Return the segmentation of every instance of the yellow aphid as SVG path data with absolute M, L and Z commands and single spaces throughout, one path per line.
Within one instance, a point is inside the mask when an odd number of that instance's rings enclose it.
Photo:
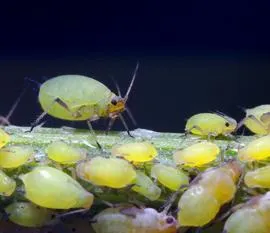
M 245 183 L 248 187 L 253 188 L 270 188 L 270 165 L 263 167 L 256 169 L 257 170 L 247 172 L 244 178 Z
M 234 213 L 232 213 L 225 223 L 224 229 L 224 233 L 270 233 L 270 225 L 269 221 L 270 211 L 270 192 L 268 192 L 264 195 L 260 196 L 256 196 L 251 199 L 246 203 L 245 203 L 240 207 L 236 209 Z
M 187 123 L 186 124 L 185 130 L 194 134 L 202 136 L 209 136 L 228 135 L 233 132 L 236 128 L 237 126 L 237 122 L 233 119 L 223 114 L 205 113 L 201 113 L 195 115 L 188 119 Z
M 242 161 L 246 161 L 246 162 L 258 160 L 264 160 L 269 158 L 270 156 L 270 135 L 269 135 L 259 138 L 252 141 L 247 145 L 243 148 L 239 150 L 238 155 L 239 159 Z
M 270 105 L 261 105 L 250 109 L 246 109 L 246 117 L 238 124 L 240 124 L 239 127 L 243 124 L 251 131 L 256 134 L 264 135 L 269 133 L 270 131 Z
M 183 172 L 182 171 L 172 167 L 160 164 L 157 164 L 153 166 L 151 170 L 151 176 L 156 179 L 163 185 L 168 188 L 175 191 L 179 189 L 180 187 L 184 185 L 188 185 L 189 181 L 189 179 L 187 175 Z
M 114 146 L 112 150 L 112 154 L 116 156 L 122 157 L 131 162 L 145 162 L 153 160 L 157 155 L 158 153 L 156 149 L 151 143 L 147 142 L 136 142 L 132 143 L 128 143 L 121 145 Z
M 26 227 L 40 227 L 45 225 L 49 223 L 52 219 L 53 213 L 51 210 L 39 207 L 31 203 L 27 202 L 14 202 L 5 208 L 5 212 L 9 215 L 9 220 L 16 224 Z
M 78 176 L 83 179 L 90 182 L 95 185 L 101 186 L 105 186 L 115 188 L 122 188 L 130 184 L 135 180 L 136 176 L 136 172 L 130 163 L 125 160 L 118 158 L 104 158 L 99 156 L 87 161 L 83 162 L 77 165 L 76 171 Z
M 79 148 L 75 148 L 62 141 L 56 141 L 52 143 L 47 147 L 47 153 L 49 158 L 52 160 L 62 164 L 73 164 L 81 160 L 85 159 L 86 155 L 86 154 L 83 150 Z
M 154 183 L 150 178 L 141 171 L 136 171 L 137 175 L 136 176 L 136 181 L 133 183 L 135 184 L 132 188 L 132 190 L 138 193 L 139 193 L 147 198 L 152 201 L 159 199 L 159 198 L 161 194 L 161 189 L 156 185 Z
M 105 209 L 94 217 L 92 226 L 96 233 L 176 233 L 176 228 L 177 223 L 173 216 L 168 216 L 165 212 L 158 213 L 155 209 L 149 208 L 140 209 L 136 207 L 130 206 L 121 206 L 123 207 L 111 208 Z
M 5 168 L 16 168 L 21 166 L 24 164 L 34 155 L 34 151 L 32 147 L 23 145 L 22 146 L 12 145 L 11 145 L 4 148 L 0 149 L 0 167 Z
M 1 170 L 0 171 L 0 195 L 7 196 L 8 196 L 12 195 L 15 190 L 16 186 L 16 184 L 15 180 L 14 180 L 8 176 Z
M 197 143 L 190 146 L 182 150 L 175 152 L 173 156 L 175 164 L 181 164 L 192 167 L 198 166 L 202 166 L 211 162 L 215 160 L 219 154 L 221 152 L 220 151 L 219 147 L 215 144 L 211 142 L 204 141 L 204 142 Z
M 93 202 L 94 198 L 92 194 L 88 192 L 75 180 L 65 173 L 61 171 L 51 167 L 45 166 L 35 167 L 31 172 L 20 176 L 20 178 L 23 182 L 25 187 L 25 197 L 34 203 L 40 206 L 47 208 L 59 209 L 82 208 L 90 208 Z
M 1 148 L 7 144 L 10 140 L 10 136 L 2 129 L 0 127 L 0 148 Z
M 193 180 L 188 190 L 184 192 L 179 201 L 178 205 L 179 209 L 178 216 L 178 221 L 180 226 L 184 226 L 201 227 L 213 220 L 219 211 L 221 206 L 226 203 L 232 200 L 235 194 L 236 190 L 236 184 L 237 180 L 236 178 L 240 176 L 241 168 L 239 164 L 235 160 L 220 167 L 208 169 Z

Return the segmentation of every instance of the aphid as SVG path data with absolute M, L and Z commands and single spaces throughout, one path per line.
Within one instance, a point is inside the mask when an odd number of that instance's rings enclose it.
M 10 140 L 10 138 L 9 134 L 7 134 L 4 130 L 0 128 L 0 148 L 4 147 Z
M 202 166 L 211 162 L 215 160 L 219 154 L 221 152 L 220 151 L 219 147 L 215 144 L 211 142 L 204 141 L 204 142 L 197 143 L 190 146 L 182 150 L 178 151 L 176 151 L 173 155 L 174 162 L 177 164 L 182 164 L 190 167 L 201 166 Z
M 181 197 L 178 204 L 179 211 L 178 214 L 178 221 L 181 226 L 188 226 L 201 227 L 213 220 L 219 211 L 221 206 L 226 203 L 233 199 L 236 191 L 236 184 L 237 179 L 240 175 L 241 170 L 240 166 L 237 162 L 233 161 L 219 167 L 215 168 L 211 168 L 207 170 L 201 174 L 193 181 L 188 189 L 184 193 Z
M 152 167 L 151 172 L 151 176 L 156 179 L 163 185 L 168 188 L 175 191 L 178 190 L 181 186 L 190 184 L 189 183 L 189 177 L 182 171 L 178 169 L 168 166 L 160 164 L 156 164 Z
M 132 188 L 132 190 L 138 193 L 139 193 L 147 198 L 152 201 L 158 200 L 161 194 L 161 189 L 146 175 L 141 171 L 136 171 L 136 179 Z
M 132 206 L 123 206 L 115 208 L 108 208 L 104 210 L 95 216 L 92 221 L 92 226 L 96 233 L 176 233 L 177 222 L 174 217 L 170 216 L 163 212 L 159 213 L 154 209 L 150 208 L 146 208 L 142 209 Z
M 72 164 L 77 163 L 77 162 L 86 158 L 86 152 L 79 148 L 75 148 L 68 144 L 62 141 L 54 141 L 56 142 L 52 142 L 47 148 L 47 151 L 48 157 L 52 160 L 62 164 Z
M 265 160 L 266 159 L 270 157 L 270 135 L 265 135 L 267 136 L 264 136 L 254 140 L 249 143 L 243 148 L 238 151 L 238 158 L 242 161 L 248 162 L 253 161 Z
M 0 171 L 0 195 L 7 196 L 11 196 L 15 190 L 16 186 L 16 184 L 15 180 L 14 180 L 8 176 L 1 170 Z
M 269 134 L 270 130 L 270 105 L 261 105 L 250 109 L 246 109 L 246 117 L 242 120 L 239 122 L 238 127 L 239 128 L 243 125 L 244 125 L 252 132 L 256 134 L 263 135 Z
M 87 209 L 91 207 L 94 198 L 92 194 L 88 192 L 75 180 L 65 173 L 61 171 L 51 167 L 45 166 L 35 167 L 31 172 L 23 175 L 20 175 L 20 179 L 23 181 L 25 190 L 25 197 L 29 200 L 37 205 L 47 208 L 60 209 L 81 208 L 85 208 Z
M 234 132 L 237 126 L 237 122 L 232 118 L 220 113 L 219 114 L 209 113 L 201 113 L 195 115 L 188 119 L 185 129 L 188 133 L 192 133 L 196 135 L 205 136 L 213 136 L 215 137 L 219 135 L 229 136 L 232 132 Z
M 9 220 L 19 225 L 27 227 L 40 227 L 46 225 L 51 221 L 54 214 L 51 210 L 44 208 L 39 207 L 29 202 L 15 202 L 5 207 L 5 211 L 8 215 Z
M 135 180 L 136 176 L 136 172 L 133 167 L 128 161 L 118 158 L 105 158 L 98 156 L 90 160 L 82 162 L 77 165 L 76 170 L 78 176 L 83 179 L 95 185 L 101 186 L 105 186 L 113 188 L 122 188 L 130 184 Z
M 23 145 L 22 146 L 16 145 L 11 145 L 4 148 L 0 149 L 0 167 L 5 168 L 16 168 L 21 166 L 27 162 L 34 154 L 34 151 L 32 147 Z
M 156 149 L 151 143 L 147 142 L 136 142 L 132 143 L 128 143 L 121 145 L 114 146 L 112 150 L 112 154 L 116 156 L 122 157 L 131 162 L 139 163 L 143 162 L 147 162 L 152 160 L 156 157 L 158 153 Z
M 248 171 L 245 175 L 244 180 L 245 184 L 250 188 L 270 188 L 270 166 L 268 165 L 269 166 L 262 167 L 252 171 Z
M 115 120 L 119 117 L 129 134 L 127 126 L 124 119 L 121 114 L 125 110 L 131 115 L 126 105 L 127 100 L 136 76 L 138 68 L 138 64 L 137 64 L 129 87 L 124 97 L 122 97 L 119 90 L 119 97 L 113 93 L 104 85 L 96 80 L 89 77 L 78 75 L 66 75 L 58 76 L 47 81 L 40 86 L 39 95 L 39 101 L 44 112 L 36 120 L 32 126 L 31 131 L 47 113 L 48 114 L 54 117 L 61 119 L 73 121 L 87 121 L 89 127 L 93 135 L 95 135 L 90 122 L 100 119 L 98 118 L 111 118 L 108 128 L 108 130 L 111 128 Z
M 236 208 L 235 212 L 230 215 L 225 224 L 223 233 L 270 233 L 270 225 L 269 221 L 270 211 L 270 192 L 267 192 L 265 195 L 252 197 L 252 199 Z

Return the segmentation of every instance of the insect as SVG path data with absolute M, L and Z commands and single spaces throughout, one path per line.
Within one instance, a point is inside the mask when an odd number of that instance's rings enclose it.
M 133 182 L 136 178 L 136 172 L 132 165 L 128 161 L 118 158 L 104 158 L 100 156 L 97 156 L 88 161 L 84 161 L 80 163 L 76 166 L 76 172 L 79 177 L 95 185 L 101 186 L 105 186 L 113 188 L 121 188 L 125 187 Z
M 135 142 L 133 143 L 127 143 L 122 145 L 118 145 L 114 146 L 112 150 L 112 154 L 116 156 L 122 157 L 131 162 L 138 163 L 143 162 L 147 162 L 152 160 L 156 157 L 158 153 L 156 149 L 151 143 L 147 142 Z
M 232 213 L 225 223 L 223 233 L 261 233 L 266 233 L 270 232 L 269 216 L 270 214 L 270 192 L 267 192 L 266 194 L 254 197 L 247 202 L 233 208 Z
M 0 195 L 7 196 L 11 196 L 15 190 L 16 186 L 16 184 L 15 180 L 14 180 L 8 176 L 1 170 L 0 171 Z
M 245 184 L 250 188 L 270 188 L 270 167 L 269 165 L 267 166 L 256 169 L 252 171 L 248 171 L 245 175 L 244 180 Z
M 19 225 L 27 227 L 40 227 L 46 225 L 52 220 L 54 213 L 53 211 L 48 209 L 39 207 L 29 202 L 15 202 L 5 207 L 5 211 L 8 215 L 9 220 Z
M 184 185 L 188 185 L 189 181 L 189 179 L 187 175 L 183 172 L 182 171 L 172 167 L 160 164 L 156 164 L 152 167 L 151 172 L 151 176 L 158 180 L 161 184 L 170 189 L 175 191 L 179 190 L 180 187 Z
M 147 198 L 152 201 L 157 200 L 158 200 L 161 194 L 161 189 L 146 175 L 141 171 L 136 171 L 136 181 L 133 183 L 135 184 L 131 189 L 136 192 L 139 193 Z
M 239 160 L 247 162 L 254 161 L 264 160 L 270 157 L 270 135 L 266 135 L 254 140 L 249 143 L 243 148 L 238 151 L 238 156 Z
M 96 233 L 176 233 L 177 223 L 173 216 L 169 216 L 165 212 L 158 213 L 155 209 L 149 208 L 140 208 L 133 206 L 126 206 L 122 205 L 124 206 L 113 208 L 108 208 L 104 210 L 95 216 L 92 220 L 92 226 Z
M 48 114 L 56 118 L 73 121 L 87 121 L 90 130 L 95 138 L 97 145 L 101 148 L 100 144 L 97 142 L 95 134 L 92 127 L 91 122 L 99 119 L 100 118 L 111 118 L 107 129 L 110 130 L 114 122 L 119 117 L 130 136 L 130 134 L 127 125 L 121 113 L 126 110 L 129 115 L 133 119 L 132 115 L 126 105 L 128 98 L 136 76 L 139 64 L 137 63 L 130 85 L 124 97 L 122 97 L 118 87 L 118 96 L 109 90 L 106 86 L 94 79 L 89 77 L 78 75 L 64 75 L 55 77 L 47 81 L 40 86 L 39 94 L 38 98 L 41 106 L 44 111 L 36 120 L 32 125 L 30 132 L 36 126 L 44 116 Z
M 262 135 L 269 134 L 270 130 L 270 105 L 261 105 L 250 109 L 246 109 L 246 117 L 239 122 L 237 128 L 239 128 L 243 125 L 244 125 L 252 132 L 256 134 Z
M 230 134 L 236 130 L 237 126 L 237 122 L 232 118 L 231 118 L 224 114 L 220 113 L 201 113 L 193 116 L 189 118 L 186 124 L 185 129 L 187 133 L 191 133 L 196 135 L 205 136 L 209 136 L 207 137 L 213 136 L 215 137 L 219 135 L 230 136 Z
M 77 162 L 86 158 L 86 152 L 81 149 L 72 147 L 72 146 L 62 141 L 54 141 L 56 142 L 52 142 L 47 148 L 47 151 L 48 157 L 52 160 L 57 162 L 61 164 L 73 164 Z
M 78 182 L 65 173 L 61 171 L 51 167 L 45 166 L 38 166 L 28 173 L 24 174 L 19 177 L 23 182 L 25 191 L 25 197 L 29 200 L 35 204 L 46 208 L 59 209 L 82 208 L 88 209 L 91 207 L 94 198 L 92 194 L 84 189 Z
M 27 162 L 34 154 L 34 151 L 32 147 L 28 146 L 11 145 L 0 149 L 0 167 L 5 168 L 16 168 L 21 166 Z
M 235 161 L 231 161 L 219 167 L 211 168 L 200 174 L 193 180 L 189 188 L 184 192 L 179 201 L 178 206 L 179 210 L 178 215 L 178 221 L 181 226 L 188 226 L 201 227 L 213 220 L 219 211 L 221 206 L 226 203 L 233 199 L 236 191 L 237 190 L 236 185 L 237 180 L 241 172 L 241 168 L 239 164 Z
M 215 160 L 219 154 L 220 150 L 218 146 L 211 142 L 206 141 L 202 142 L 196 143 L 181 150 L 175 152 L 173 155 L 174 162 L 177 164 L 182 164 L 190 167 L 201 166 L 202 166 L 211 162 Z

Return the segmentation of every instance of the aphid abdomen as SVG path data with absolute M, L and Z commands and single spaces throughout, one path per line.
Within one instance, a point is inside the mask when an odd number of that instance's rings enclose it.
M 248 187 L 253 188 L 270 188 L 270 166 L 266 166 L 252 171 L 247 172 L 244 178 L 245 183 Z
M 105 86 L 101 83 L 95 80 L 88 77 L 77 75 L 63 75 L 49 80 L 43 84 L 40 88 L 39 97 L 39 101 L 44 111 L 53 116 L 57 118 L 68 120 L 85 120 L 90 119 L 96 112 L 99 116 L 104 111 L 112 94 L 110 90 Z M 71 110 L 74 115 L 70 114 L 70 112 L 58 103 L 55 103 L 55 101 L 58 97 Z M 80 110 L 81 117 L 75 114 Z

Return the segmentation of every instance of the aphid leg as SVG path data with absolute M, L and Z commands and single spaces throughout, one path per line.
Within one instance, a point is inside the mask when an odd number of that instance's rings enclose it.
M 130 109 L 129 109 L 126 105 L 125 110 L 130 118 L 132 122 L 135 127 L 138 127 L 138 125 Z
M 70 211 L 69 212 L 57 215 L 55 218 L 60 219 L 64 217 L 80 213 L 84 213 L 83 214 L 89 211 L 89 209 L 80 209 L 76 210 Z
M 116 117 L 114 117 L 110 119 L 108 126 L 106 130 L 106 135 L 108 135 L 108 133 L 111 129 L 116 119 Z
M 125 121 L 124 117 L 120 114 L 119 113 L 119 117 L 125 128 L 127 132 L 130 137 L 134 138 L 134 136 L 132 136 L 128 127 L 128 126 Z
M 207 136 L 207 140 L 210 141 L 211 141 L 212 136 L 214 138 L 218 136 L 217 133 L 213 132 L 209 133 Z
M 31 128 L 28 130 L 24 132 L 32 132 L 34 128 L 38 126 L 40 121 L 47 115 L 47 112 L 43 112 L 43 113 L 39 115 L 37 119 L 32 123 L 31 124 Z
M 91 134 L 95 141 L 98 147 L 98 148 L 102 150 L 102 148 L 97 139 L 97 137 L 95 131 L 94 131 L 91 123 L 91 119 L 89 120 L 87 120 L 87 124 L 90 130 Z

